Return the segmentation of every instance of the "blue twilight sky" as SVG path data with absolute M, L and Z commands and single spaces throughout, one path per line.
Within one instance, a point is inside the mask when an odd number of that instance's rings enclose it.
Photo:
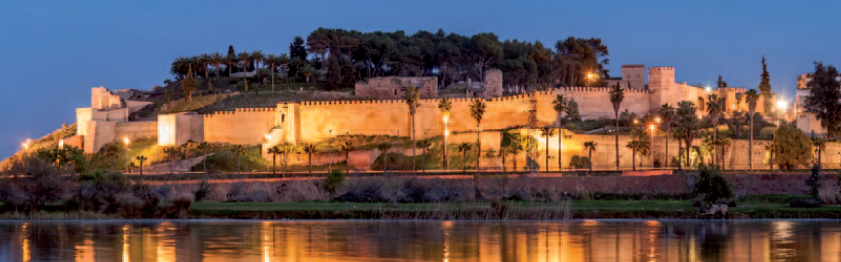
M 302 36 L 319 27 L 392 31 L 443 30 L 465 34 L 490 31 L 504 39 L 539 40 L 549 46 L 569 36 L 601 38 L 609 49 L 610 69 L 617 75 L 621 64 L 640 63 L 650 66 L 675 66 L 677 80 L 692 83 L 714 83 L 720 73 L 731 86 L 756 87 L 759 81 L 761 55 L 766 56 L 774 90 L 792 98 L 797 75 L 811 70 L 813 60 L 832 64 L 841 61 L 840 2 L 746 1 L 439 1 L 209 1 L 51 1 L 21 1 L 7 0 L 0 3 L 0 56 L 6 63 L 0 63 L 0 108 L 3 112 L 0 130 L 0 159 L 15 152 L 23 139 L 41 137 L 65 123 L 75 123 L 75 108 L 90 106 L 90 87 L 148 89 L 170 77 L 169 64 L 176 57 L 217 51 L 224 52 L 229 44 L 240 50 L 260 49 L 266 53 L 287 53 L 289 43 L 296 34 Z

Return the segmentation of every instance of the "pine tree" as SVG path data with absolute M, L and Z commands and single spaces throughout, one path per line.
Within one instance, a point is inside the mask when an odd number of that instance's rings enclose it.
M 771 96 L 771 91 L 770 78 L 769 74 L 767 70 L 767 66 L 765 57 L 763 56 L 761 61 L 762 65 L 761 81 L 758 87 L 764 99 L 765 112 L 767 113 L 771 111 L 773 107 Z
M 189 70 L 188 68 L 188 73 L 182 83 L 182 90 L 184 94 L 188 96 L 189 101 L 192 101 L 192 95 L 195 90 L 195 81 L 192 75 L 192 68 L 190 68 Z

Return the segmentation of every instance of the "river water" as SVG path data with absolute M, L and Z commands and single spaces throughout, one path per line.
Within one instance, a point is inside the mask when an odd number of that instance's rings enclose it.
M 100 221 L 0 221 L 0 261 L 342 261 L 637 261 L 841 261 L 841 221 L 821 220 L 747 220 L 725 221 L 663 220 L 486 221 L 259 221 L 209 220 L 168 221 L 126 220 Z

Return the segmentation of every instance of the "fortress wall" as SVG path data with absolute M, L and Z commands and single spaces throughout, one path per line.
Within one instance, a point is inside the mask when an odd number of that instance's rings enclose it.
M 609 92 L 610 88 L 604 87 L 565 87 L 549 91 L 542 91 L 537 93 L 538 100 L 538 119 L 540 125 L 557 124 L 557 115 L 553 108 L 552 102 L 554 101 L 557 94 L 562 94 L 566 100 L 574 99 L 578 105 L 582 119 L 596 119 L 602 117 L 614 118 L 613 104 L 610 101 Z M 640 115 L 647 113 L 649 109 L 649 92 L 645 90 L 633 89 L 625 89 L 625 97 L 620 108 L 620 112 L 627 110 L 633 113 Z
M 156 137 L 158 132 L 157 127 L 158 129 L 157 121 L 140 121 L 136 122 L 131 122 L 117 123 L 115 126 L 115 135 L 114 135 L 116 139 L 122 139 L 123 137 L 127 137 L 133 140 L 139 138 L 143 138 Z
M 223 111 L 202 115 L 203 119 L 202 128 L 204 129 L 203 136 L 205 141 L 212 142 L 218 142 L 236 144 L 259 144 L 263 142 L 266 133 L 270 131 L 275 125 L 275 112 L 276 108 L 242 108 L 232 111 Z
M 332 130 L 332 136 L 348 134 L 375 135 L 392 135 L 411 136 L 411 121 L 408 108 L 403 100 L 368 100 L 366 101 L 332 101 L 302 102 L 299 111 L 299 143 L 309 143 L 328 139 L 331 135 L 328 130 Z M 483 117 L 482 130 L 492 130 L 527 124 L 529 105 L 525 95 L 513 97 L 497 98 L 486 100 L 486 111 Z M 417 138 L 431 137 L 443 134 L 442 114 L 438 108 L 438 99 L 422 99 L 415 115 L 415 130 Z M 470 116 L 470 105 L 473 99 L 459 98 L 451 99 L 453 105 L 450 116 L 449 126 L 450 132 L 458 132 L 475 131 L 477 122 Z

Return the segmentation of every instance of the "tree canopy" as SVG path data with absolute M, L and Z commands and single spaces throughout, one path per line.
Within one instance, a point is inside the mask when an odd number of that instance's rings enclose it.
M 809 112 L 814 113 L 817 119 L 821 120 L 821 126 L 827 129 L 830 138 L 836 138 L 841 130 L 841 83 L 837 80 L 839 73 L 835 67 L 817 62 L 815 64 L 815 71 L 812 76 L 812 80 L 807 85 L 811 92 L 806 99 L 804 108 Z

